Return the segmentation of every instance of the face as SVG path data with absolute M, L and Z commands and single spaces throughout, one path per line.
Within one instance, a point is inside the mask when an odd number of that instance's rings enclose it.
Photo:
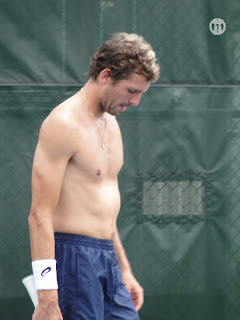
M 132 73 L 127 79 L 120 80 L 114 83 L 110 78 L 104 89 L 101 100 L 101 108 L 105 111 L 112 115 L 118 115 L 125 110 L 131 106 L 136 106 L 139 104 L 142 94 L 148 90 L 150 83 L 144 76 L 136 73 Z

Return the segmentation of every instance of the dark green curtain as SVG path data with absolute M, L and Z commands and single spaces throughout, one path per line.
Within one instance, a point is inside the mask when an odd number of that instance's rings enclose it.
M 86 80 L 90 57 L 102 42 L 115 32 L 135 32 L 141 34 L 152 44 L 161 67 L 161 78 L 144 95 L 138 108 L 131 109 L 118 118 L 123 136 L 125 151 L 125 164 L 119 176 L 122 205 L 118 223 L 120 234 L 135 275 L 145 290 L 145 303 L 140 313 L 141 320 L 239 320 L 240 270 L 240 94 L 240 5 L 238 0 L 222 1 L 192 1 L 140 0 L 61 0 L 57 1 L 51 0 L 0 0 L 0 177 L 1 181 L 0 202 L 0 318 L 9 320 L 16 319 L 31 319 L 33 306 L 21 282 L 22 278 L 31 272 L 31 261 L 27 220 L 31 202 L 31 166 L 40 126 L 43 120 L 55 106 L 79 90 Z M 209 30 L 209 22 L 215 18 L 222 18 L 226 24 L 225 34 L 215 36 Z

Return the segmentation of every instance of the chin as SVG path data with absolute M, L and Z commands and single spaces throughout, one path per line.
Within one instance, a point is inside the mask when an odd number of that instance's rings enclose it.
M 114 116 L 120 113 L 116 113 L 116 111 L 111 109 L 109 109 L 107 110 L 105 110 L 107 113 L 113 116 Z
M 107 112 L 111 115 L 113 116 L 117 116 L 121 113 L 120 112 L 116 113 L 117 112 Z

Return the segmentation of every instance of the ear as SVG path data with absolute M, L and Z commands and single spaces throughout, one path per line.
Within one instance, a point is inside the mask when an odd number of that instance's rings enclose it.
M 111 69 L 107 68 L 105 69 L 103 69 L 100 74 L 100 77 L 99 77 L 101 81 L 104 81 L 102 82 L 106 83 L 110 81 L 112 82 L 111 73 Z

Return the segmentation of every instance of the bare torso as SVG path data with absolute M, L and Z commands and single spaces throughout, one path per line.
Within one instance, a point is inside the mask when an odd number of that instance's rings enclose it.
M 101 137 L 104 133 L 103 119 L 94 120 L 90 116 L 86 107 L 83 102 L 81 95 L 78 93 L 55 109 L 50 116 L 59 115 L 68 119 L 70 128 L 72 131 L 72 138 L 76 147 L 76 153 L 70 158 L 65 171 L 60 196 L 53 215 L 53 227 L 55 232 L 61 232 L 85 235 L 97 238 L 107 239 L 111 239 L 116 224 L 116 220 L 120 209 L 120 196 L 118 184 L 118 174 L 123 164 L 123 150 L 121 134 L 116 118 L 105 112 L 104 121 L 107 118 L 106 141 L 104 150 L 101 146 Z

